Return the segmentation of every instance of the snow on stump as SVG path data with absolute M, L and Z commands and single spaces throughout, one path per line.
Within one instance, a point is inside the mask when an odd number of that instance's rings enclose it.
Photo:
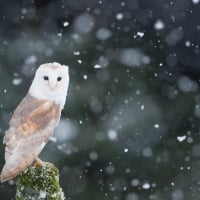
M 28 168 L 17 177 L 16 186 L 16 200 L 34 200 L 32 199 L 39 200 L 64 200 L 64 195 L 61 188 L 59 184 L 59 172 L 58 170 L 53 164 L 49 163 L 45 163 L 44 166 L 37 165 L 33 166 L 31 166 Z

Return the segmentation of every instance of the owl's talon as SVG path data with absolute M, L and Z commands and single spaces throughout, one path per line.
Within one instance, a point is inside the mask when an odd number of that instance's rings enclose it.
M 33 165 L 37 166 L 37 165 L 42 166 L 46 165 L 44 164 L 46 163 L 41 160 L 42 159 L 36 158 L 33 164 Z

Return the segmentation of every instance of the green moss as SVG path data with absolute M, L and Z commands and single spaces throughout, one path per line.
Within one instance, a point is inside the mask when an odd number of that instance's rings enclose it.
M 64 196 L 62 190 L 59 185 L 59 172 L 58 170 L 53 164 L 49 163 L 45 163 L 45 165 L 43 166 L 31 166 L 28 168 L 18 176 L 16 184 L 16 200 L 63 200 Z

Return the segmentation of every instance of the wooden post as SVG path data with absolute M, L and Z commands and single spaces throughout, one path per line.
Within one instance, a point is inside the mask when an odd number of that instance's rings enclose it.
M 59 172 L 58 170 L 53 164 L 49 163 L 45 163 L 44 166 L 38 165 L 31 166 L 28 168 L 17 177 L 16 186 L 16 200 L 31 200 L 35 199 L 40 200 L 64 200 L 64 194 L 59 184 Z

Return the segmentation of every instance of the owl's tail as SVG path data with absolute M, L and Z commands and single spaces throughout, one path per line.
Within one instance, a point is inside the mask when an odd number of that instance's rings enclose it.
M 14 178 L 28 167 L 31 165 L 44 165 L 44 162 L 38 158 L 34 159 L 34 158 L 29 160 L 25 159 L 20 161 L 19 159 L 14 162 L 8 159 L 7 159 L 5 164 L 0 175 L 0 179 L 1 183 L 14 179 Z
M 33 161 L 31 160 L 28 162 L 26 162 L 26 160 L 20 162 L 20 160 L 15 160 L 15 163 L 13 160 L 9 159 L 7 159 L 5 164 L 3 168 L 1 173 L 0 178 L 1 183 L 8 181 L 15 178 L 15 177 L 25 169 L 32 164 Z
M 6 164 L 3 168 L 2 173 L 1 171 L 0 177 L 1 183 L 5 182 L 14 178 L 20 173 L 20 169 L 18 168 L 19 169 L 8 168 Z

